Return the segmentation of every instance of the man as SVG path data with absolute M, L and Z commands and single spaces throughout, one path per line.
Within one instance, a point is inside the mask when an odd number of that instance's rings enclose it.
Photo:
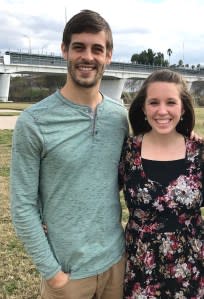
M 96 12 L 85 10 L 72 17 L 65 26 L 62 44 L 62 53 L 68 67 L 67 80 L 63 88 L 40 102 L 25 110 L 18 119 L 13 137 L 11 177 L 11 207 L 14 226 L 42 276 L 41 295 L 43 299 L 59 298 L 64 299 L 122 299 L 123 280 L 125 259 L 124 254 L 124 236 L 120 220 L 121 214 L 118 187 L 118 164 L 124 139 L 128 132 L 128 127 L 126 111 L 121 104 L 101 94 L 99 89 L 105 66 L 111 62 L 113 45 L 111 29 L 106 21 Z M 43 232 L 42 223 L 47 226 L 47 234 Z

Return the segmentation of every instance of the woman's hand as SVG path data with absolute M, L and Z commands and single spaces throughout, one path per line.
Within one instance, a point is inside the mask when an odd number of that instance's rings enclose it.
M 193 131 L 192 131 L 190 135 L 190 139 L 197 141 L 203 141 L 203 137 L 199 136 L 198 134 Z

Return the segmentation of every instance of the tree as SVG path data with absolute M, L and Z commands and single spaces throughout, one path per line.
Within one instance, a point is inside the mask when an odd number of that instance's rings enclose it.
M 180 59 L 178 62 L 178 66 L 181 67 L 183 66 L 183 60 Z
M 167 51 L 167 53 L 169 57 L 169 66 L 170 64 L 170 57 L 172 54 L 172 50 L 169 48 Z
M 163 66 L 164 64 L 164 54 L 160 52 L 157 52 L 157 53 L 154 58 L 154 64 L 156 65 Z
M 154 58 L 156 54 L 154 53 L 152 49 L 149 48 L 147 52 L 148 62 L 148 64 L 153 65 L 154 61 Z
M 138 53 L 133 54 L 131 58 L 131 62 L 134 63 L 142 64 L 147 65 L 155 65 L 164 66 L 168 66 L 168 61 L 166 60 L 164 60 L 164 54 L 160 52 L 154 53 L 153 50 L 149 48 L 147 51 L 145 50 L 138 54 Z
M 132 63 L 139 63 L 139 54 L 136 53 L 132 55 L 131 60 Z

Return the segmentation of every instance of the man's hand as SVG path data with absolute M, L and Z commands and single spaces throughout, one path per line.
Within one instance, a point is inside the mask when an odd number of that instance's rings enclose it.
M 69 281 L 69 277 L 68 274 L 65 273 L 61 271 L 59 272 L 52 278 L 48 280 L 47 281 L 48 284 L 53 288 L 60 288 L 64 286 L 65 286 L 65 284 Z
M 190 137 L 190 139 L 192 139 L 196 141 L 203 141 L 203 137 L 199 136 L 198 134 L 193 131 L 192 130 Z

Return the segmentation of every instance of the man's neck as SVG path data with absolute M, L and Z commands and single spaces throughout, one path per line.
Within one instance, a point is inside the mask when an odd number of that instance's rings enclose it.
M 73 84 L 69 84 L 67 83 L 61 88 L 60 92 L 63 96 L 65 98 L 76 104 L 80 105 L 84 105 L 88 106 L 94 110 L 95 110 L 96 106 L 102 101 L 102 95 L 99 90 L 99 86 L 91 87 L 92 88 L 74 87 L 74 89 L 71 85 Z

